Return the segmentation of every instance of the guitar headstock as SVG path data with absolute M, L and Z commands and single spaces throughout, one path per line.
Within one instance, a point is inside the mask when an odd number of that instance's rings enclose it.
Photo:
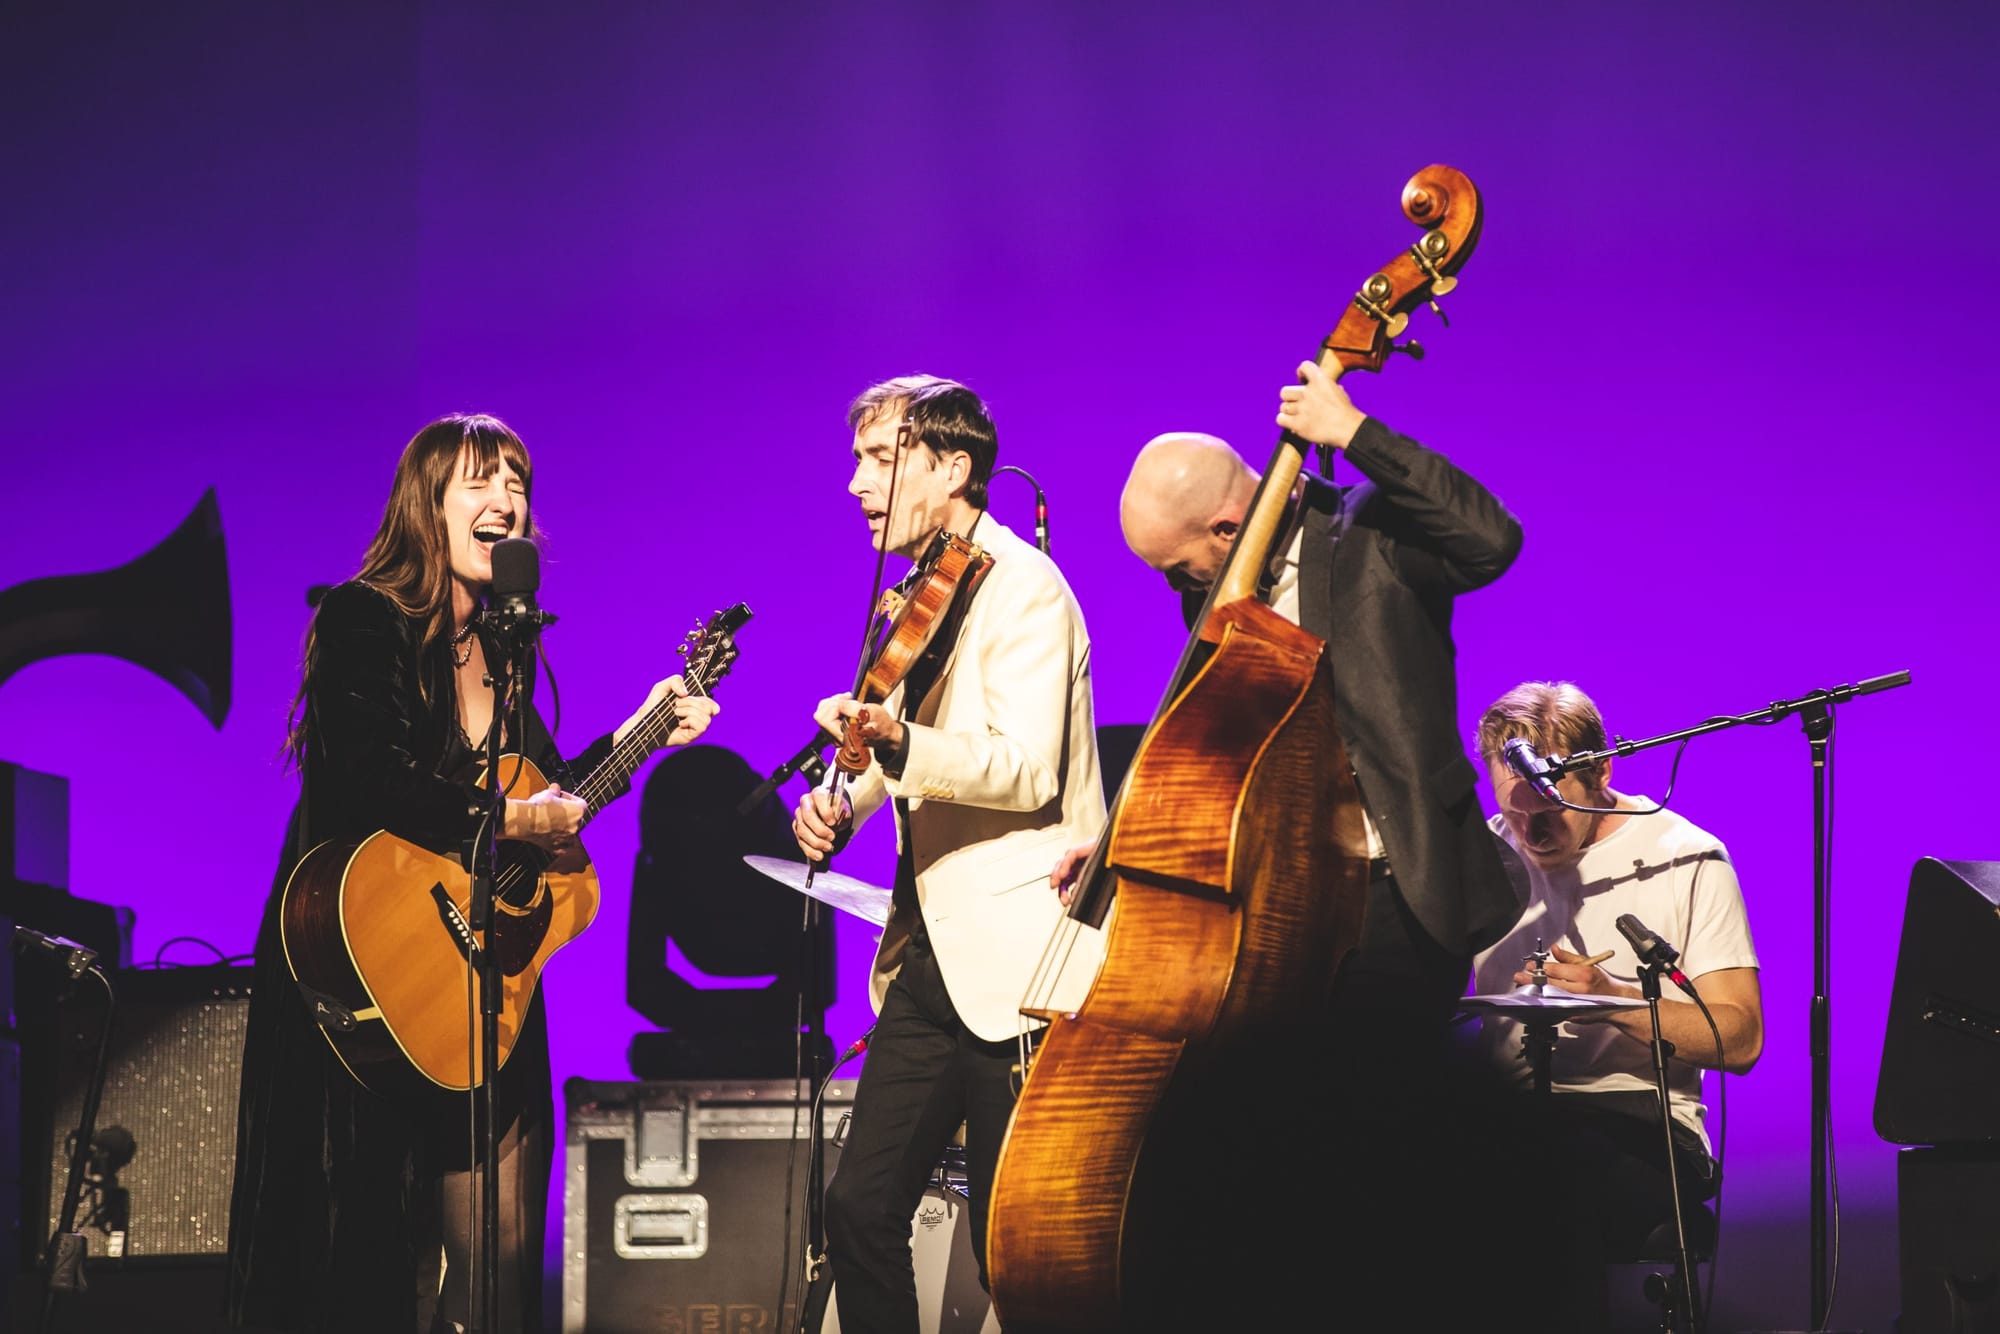
M 692 694 L 705 694 L 730 670 L 740 651 L 735 642 L 735 635 L 753 616 L 746 603 L 739 602 L 716 612 L 694 628 L 676 650 L 686 661 L 681 673 Z
M 1429 304 L 1443 318 L 1436 301 L 1456 288 L 1455 274 L 1469 259 L 1481 233 L 1482 205 L 1476 186 L 1462 173 L 1445 165 L 1432 165 L 1415 174 L 1403 189 L 1401 205 L 1407 218 L 1426 230 L 1417 242 L 1391 259 L 1365 281 L 1322 347 L 1322 365 L 1330 356 L 1337 365 L 1327 369 L 1379 371 L 1391 352 L 1404 352 L 1419 360 L 1424 354 L 1420 343 L 1394 344 L 1408 324 L 1409 313 L 1421 304 Z

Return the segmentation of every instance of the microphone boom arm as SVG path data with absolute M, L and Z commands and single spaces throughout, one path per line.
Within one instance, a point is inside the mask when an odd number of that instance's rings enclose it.
M 1619 738 L 1609 748 L 1563 756 L 1542 757 L 1545 772 L 1551 779 L 1614 757 L 1628 756 L 1634 753 L 1740 725 L 1770 725 L 1792 714 L 1816 712 L 1859 696 L 1907 685 L 1912 680 L 1909 670 L 1903 670 L 1848 685 L 1814 691 L 1797 699 L 1776 701 L 1767 708 L 1750 713 L 1715 717 L 1689 728 L 1636 741 Z

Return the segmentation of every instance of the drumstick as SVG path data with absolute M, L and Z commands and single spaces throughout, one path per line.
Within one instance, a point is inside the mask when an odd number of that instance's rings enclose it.
M 1587 957 L 1581 958 L 1573 961 L 1582 966 L 1597 966 L 1613 957 L 1615 950 L 1605 950 Z

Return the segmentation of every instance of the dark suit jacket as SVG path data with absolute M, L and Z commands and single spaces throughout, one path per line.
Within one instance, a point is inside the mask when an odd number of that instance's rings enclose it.
M 1440 455 L 1368 418 L 1344 453 L 1368 481 L 1342 488 L 1308 478 L 1299 592 L 1301 626 L 1328 641 L 1339 731 L 1390 860 L 1398 889 L 1431 938 L 1454 953 L 1469 956 L 1502 937 L 1521 908 L 1501 866 L 1476 793 L 1477 773 L 1457 733 L 1455 650 L 1450 631 L 1453 598 L 1496 580 L 1513 562 L 1522 541 L 1521 526 L 1492 493 Z M 1203 597 L 1183 600 L 1187 617 L 1198 614 Z

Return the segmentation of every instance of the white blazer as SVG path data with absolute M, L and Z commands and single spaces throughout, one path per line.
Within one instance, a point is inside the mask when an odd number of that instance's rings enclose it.
M 1065 912 L 1046 879 L 1065 848 L 1098 837 L 1107 817 L 1097 755 L 1087 633 L 1078 602 L 1052 560 L 984 513 L 967 536 L 994 557 L 944 665 L 907 725 L 902 773 L 892 780 L 875 764 L 849 788 L 857 826 L 893 796 L 908 801 L 907 827 L 897 828 L 899 853 L 906 842 L 913 853 L 917 898 L 951 1000 L 968 1029 L 986 1041 L 1009 1041 L 1031 1024 L 1019 1014 L 1025 990 Z M 878 1012 L 913 925 L 907 913 L 897 909 L 886 925 L 874 966 L 871 997 Z M 1100 932 L 1080 927 L 1064 974 L 1090 978 L 1102 953 Z M 885 702 L 901 712 L 901 686 Z

